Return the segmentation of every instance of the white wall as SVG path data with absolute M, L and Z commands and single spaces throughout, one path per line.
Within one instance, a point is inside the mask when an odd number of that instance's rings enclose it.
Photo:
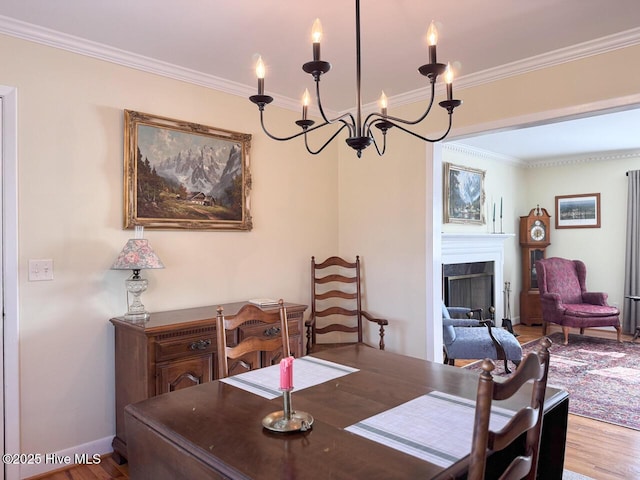
M 609 303 L 622 309 L 624 297 L 624 282 L 627 198 L 628 179 L 625 174 L 628 170 L 637 170 L 640 166 L 640 154 L 633 156 L 619 156 L 613 155 L 590 159 L 561 166 L 529 169 L 527 173 L 527 181 L 530 186 L 528 197 L 532 198 L 532 190 L 536 192 L 541 205 L 545 207 L 552 216 L 551 243 L 547 250 L 547 256 L 557 256 L 584 261 L 587 267 L 587 288 L 592 291 L 603 291 L 609 293 Z M 560 195 L 587 194 L 585 193 L 600 193 L 601 205 L 601 228 L 555 229 L 555 196 Z
M 486 204 L 485 209 L 486 225 L 477 225 L 450 223 L 443 224 L 442 231 L 449 233 L 489 233 L 501 232 L 515 235 L 504 242 L 505 261 L 503 273 L 505 282 L 511 282 L 510 304 L 512 319 L 518 313 L 518 298 L 521 285 L 521 261 L 518 235 L 519 229 L 519 217 L 528 214 L 531 208 L 536 207 L 527 203 L 527 189 L 528 185 L 525 169 L 520 165 L 490 157 L 472 153 L 452 147 L 446 146 L 443 150 L 444 161 L 457 165 L 471 167 L 485 171 L 485 194 Z M 503 305 L 502 284 L 496 293 L 496 304 Z M 500 206 L 502 200 L 502 226 L 500 220 Z M 494 204 L 495 206 L 495 232 L 493 218 Z
M 512 317 L 517 323 L 519 316 L 519 293 L 521 289 L 521 252 L 518 235 L 519 216 L 525 216 L 537 205 L 547 210 L 551 216 L 551 244 L 547 249 L 547 257 L 556 256 L 583 260 L 588 266 L 588 288 L 593 291 L 606 291 L 609 295 L 609 303 L 622 308 L 624 295 L 624 257 L 626 226 L 627 180 L 626 171 L 638 168 L 640 155 L 610 153 L 565 159 L 548 159 L 547 166 L 528 167 L 494 159 L 490 157 L 452 147 L 444 149 L 444 160 L 455 164 L 478 168 L 486 171 L 486 193 L 489 210 L 487 226 L 451 224 L 443 224 L 443 232 L 492 232 L 492 204 L 496 202 L 498 213 L 500 197 L 504 197 L 504 231 L 517 234 L 505 244 L 505 281 L 512 281 L 511 308 Z M 601 227 L 597 229 L 555 229 L 555 195 L 601 193 Z M 619 253 L 610 255 L 602 255 L 602 251 Z M 497 230 L 500 221 L 496 218 Z

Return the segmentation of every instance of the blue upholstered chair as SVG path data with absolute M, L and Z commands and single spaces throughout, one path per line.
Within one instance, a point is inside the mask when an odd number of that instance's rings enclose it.
M 492 328 L 492 322 L 488 320 L 469 318 L 468 314 L 473 310 L 465 307 L 447 307 L 443 304 L 442 308 L 443 326 L 443 339 L 445 354 L 445 364 L 454 365 L 456 359 L 484 359 L 503 360 L 506 372 L 511 374 L 506 361 L 511 360 L 517 367 L 522 359 L 522 348 L 514 335 L 501 328 Z

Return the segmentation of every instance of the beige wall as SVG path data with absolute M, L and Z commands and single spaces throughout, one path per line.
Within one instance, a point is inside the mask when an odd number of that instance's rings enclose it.
M 346 149 L 340 150 L 340 248 L 346 252 L 362 252 L 367 265 L 366 285 L 368 296 L 368 305 L 373 312 L 394 322 L 388 330 L 387 343 L 390 349 L 418 357 L 438 358 L 438 310 L 432 302 L 439 298 L 437 263 L 439 252 L 430 248 L 439 234 L 438 227 L 433 227 L 432 218 L 440 215 L 442 204 L 439 170 L 441 158 L 436 155 L 435 164 L 431 163 L 431 146 L 399 132 L 390 131 L 388 153 L 380 160 L 370 148 L 360 159 Z M 511 118 L 514 126 L 535 115 L 539 119 L 551 112 L 567 115 L 591 110 L 600 102 L 640 94 L 640 64 L 634 60 L 640 55 L 640 47 L 635 46 L 466 89 L 459 89 L 453 94 L 465 102 L 456 112 L 451 138 L 461 133 L 478 132 L 486 125 L 508 124 Z M 506 209 L 511 211 L 514 232 L 518 216 L 527 214 L 539 201 L 537 192 L 530 190 L 539 187 L 518 174 L 527 195 L 521 200 L 516 194 L 518 185 L 499 185 L 505 178 L 501 172 L 489 183 L 490 194 L 497 197 L 504 192 Z M 390 103 L 389 114 L 407 118 L 417 118 L 424 105 L 412 105 L 396 108 Z M 514 246 L 507 257 L 511 276 L 515 279 L 519 256 Z M 429 120 L 420 133 L 441 131 L 442 117 Z M 625 76 L 617 77 L 593 75 L 604 63 L 609 71 L 625 71 Z M 512 302 L 518 293 L 514 288 Z M 368 241 L 377 247 L 368 247 Z M 506 200 L 513 195 L 513 202 Z
M 341 144 L 319 157 L 309 157 L 299 142 L 281 144 L 267 139 L 259 130 L 257 111 L 248 100 L 0 35 L 0 84 L 18 87 L 19 108 L 19 207 L 21 439 L 23 452 L 57 452 L 114 434 L 113 335 L 108 319 L 126 309 L 123 283 L 126 273 L 108 269 L 131 232 L 122 231 L 122 110 L 126 108 L 254 134 L 251 171 L 253 175 L 252 210 L 255 228 L 252 232 L 147 231 L 146 235 L 168 268 L 146 272 L 151 285 L 143 300 L 151 311 L 212 304 L 258 296 L 282 297 L 294 301 L 308 301 L 308 259 L 337 253 L 362 256 L 366 281 L 366 305 L 372 313 L 391 319 L 387 340 L 389 350 L 424 357 L 435 354 L 428 347 L 429 290 L 433 276 L 432 225 L 441 208 L 436 164 L 431 166 L 431 146 L 397 132 L 390 132 L 390 151 L 380 159 L 370 149 L 359 160 Z M 457 92 L 466 103 L 456 114 L 456 126 L 469 127 L 510 117 L 577 105 L 638 92 L 640 47 L 633 48 Z M 28 283 L 26 269 L 29 258 L 53 258 L 56 278 L 51 282 Z M 268 120 L 284 131 L 296 115 L 269 107 Z M 491 179 L 491 191 L 505 196 L 505 203 L 515 217 L 517 202 L 506 202 L 513 190 L 499 188 L 500 178 Z M 610 76 L 594 75 L 605 63 L 610 71 L 627 72 L 613 83 Z M 410 105 L 390 112 L 415 117 L 419 108 Z M 427 128 L 437 130 L 435 119 Z
M 370 147 L 359 160 L 353 151 L 345 149 L 341 153 L 339 178 L 340 192 L 339 224 L 340 236 L 340 252 L 347 256 L 361 255 L 363 264 L 364 292 L 363 302 L 367 310 L 375 316 L 386 318 L 391 322 L 384 340 L 388 350 L 424 358 L 426 331 L 424 298 L 425 286 L 425 189 L 426 167 L 424 145 L 417 141 L 408 145 L 401 142 L 394 143 L 392 150 L 381 158 Z M 376 344 L 377 327 L 368 332 L 371 343 Z
M 0 36 L 0 84 L 18 87 L 19 236 L 21 449 L 29 453 L 53 453 L 114 434 L 114 386 L 113 331 L 109 319 L 126 311 L 124 282 L 127 272 L 110 270 L 110 266 L 132 232 L 122 230 L 123 112 L 125 108 L 253 134 L 251 165 L 253 184 L 251 200 L 254 229 L 250 232 L 148 231 L 144 232 L 167 268 L 144 272 L 150 285 L 142 300 L 150 311 L 207 305 L 258 297 L 281 297 L 293 302 L 308 302 L 308 265 L 310 254 L 325 255 L 338 250 L 336 153 L 330 149 L 319 158 L 306 156 L 302 142 L 277 143 L 267 139 L 259 130 L 257 108 L 245 99 L 8 37 Z M 48 282 L 27 282 L 27 259 L 53 258 L 55 279 Z M 269 107 L 267 118 L 277 127 L 294 119 L 294 114 Z

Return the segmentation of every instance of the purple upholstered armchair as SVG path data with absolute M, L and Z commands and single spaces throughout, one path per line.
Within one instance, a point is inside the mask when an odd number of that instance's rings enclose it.
M 536 267 L 543 319 L 543 335 L 546 335 L 548 321 L 562 326 L 564 337 L 564 345 L 568 344 L 569 328 L 574 327 L 580 328 L 580 333 L 584 334 L 584 328 L 592 327 L 613 326 L 617 331 L 617 340 L 621 341 L 621 331 L 619 317 L 619 309 L 607 304 L 608 294 L 600 292 L 586 292 L 586 267 L 582 261 L 554 257 L 536 261 Z

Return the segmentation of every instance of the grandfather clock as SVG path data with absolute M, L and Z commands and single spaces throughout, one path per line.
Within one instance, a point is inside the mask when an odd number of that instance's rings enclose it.
M 520 322 L 525 325 L 542 324 L 542 316 L 535 264 L 537 260 L 545 258 L 545 250 L 550 244 L 550 216 L 546 210 L 538 206 L 530 211 L 528 215 L 520 217 L 520 230 L 519 237 L 522 253 L 522 290 L 520 294 Z

